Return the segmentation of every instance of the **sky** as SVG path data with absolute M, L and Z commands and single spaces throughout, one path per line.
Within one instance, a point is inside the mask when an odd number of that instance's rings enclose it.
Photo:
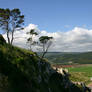
M 25 16 L 25 28 L 32 28 L 33 26 L 39 30 L 40 30 L 41 34 L 54 36 L 55 38 L 56 44 L 57 42 L 56 49 L 54 48 L 50 51 L 74 51 L 72 52 L 79 51 L 90 51 L 92 50 L 91 46 L 92 46 L 91 42 L 92 36 L 91 38 L 92 30 L 91 32 L 92 28 L 92 0 L 0 0 L 0 8 L 11 8 L 9 9 L 19 8 L 21 11 Z M 16 44 L 14 45 L 18 45 L 21 47 L 23 43 L 22 44 L 23 39 L 21 38 L 22 40 L 20 46 L 19 44 L 15 42 Z M 64 39 L 60 41 L 62 42 L 58 42 L 58 39 Z M 26 32 L 22 33 L 22 34 L 24 38 L 25 33 Z M 28 48 L 25 46 L 24 46 L 24 47 Z M 25 44 L 25 41 L 24 42 Z
M 0 0 L 0 7 L 3 8 L 8 8 L 12 9 L 15 8 L 19 8 L 21 11 L 25 16 L 25 25 L 27 25 L 31 23 L 38 25 L 41 30 L 46 30 L 50 32 L 61 31 L 61 30 L 64 31 L 70 30 L 76 26 L 81 27 L 92 28 L 91 20 L 92 16 L 92 0 Z

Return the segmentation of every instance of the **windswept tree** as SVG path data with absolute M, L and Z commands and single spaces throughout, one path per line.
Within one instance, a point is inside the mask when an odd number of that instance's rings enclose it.
M 17 29 L 18 30 L 22 29 L 22 26 L 24 22 L 24 15 L 22 15 L 19 9 L 11 9 L 13 10 L 7 9 L 1 9 L 0 7 L 0 28 L 6 32 L 7 36 L 8 43 L 12 45 L 14 38 L 14 33 Z M 11 33 L 11 38 L 10 36 Z
M 42 48 L 42 57 L 43 59 L 46 53 L 47 53 L 50 46 L 51 46 L 53 37 L 43 36 L 42 35 L 39 39 L 40 43 L 40 45 Z
M 27 40 L 27 42 L 29 45 L 31 52 L 32 50 L 32 45 L 34 45 L 38 42 L 34 41 L 34 39 L 33 38 L 39 34 L 36 32 L 35 33 L 35 29 L 31 29 L 29 33 L 28 31 L 27 34 L 31 35 L 30 36 Z

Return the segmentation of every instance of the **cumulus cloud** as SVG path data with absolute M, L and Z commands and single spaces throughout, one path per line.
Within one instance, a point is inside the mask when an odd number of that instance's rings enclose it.
M 26 27 L 25 28 L 25 29 L 20 31 L 16 31 L 14 35 L 15 39 L 13 44 L 20 47 L 27 48 L 28 50 L 28 45 L 26 43 L 27 39 L 29 36 L 30 35 L 25 34 L 31 30 L 29 29 L 35 29 L 39 34 L 39 36 L 45 35 L 49 36 L 53 36 L 54 37 L 54 41 L 52 47 L 51 46 L 50 51 L 69 52 L 81 52 L 88 51 L 92 51 L 92 30 L 89 30 L 84 28 L 76 27 L 72 30 L 65 32 L 53 32 L 53 33 L 45 31 L 46 30 L 39 30 L 38 26 L 34 24 L 31 24 Z M 2 35 L 6 38 L 6 34 Z

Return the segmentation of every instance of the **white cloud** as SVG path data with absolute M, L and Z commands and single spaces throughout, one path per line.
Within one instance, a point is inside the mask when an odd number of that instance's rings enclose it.
M 73 30 L 65 32 L 53 32 L 53 33 L 45 31 L 46 30 L 39 30 L 38 26 L 34 24 L 31 24 L 27 26 L 27 28 L 26 26 L 24 30 L 18 31 L 15 32 L 15 36 L 13 37 L 15 37 L 14 44 L 15 45 L 25 48 L 28 48 L 28 45 L 26 43 L 27 38 L 30 37 L 26 34 L 30 29 L 34 29 L 41 34 L 40 35 L 40 36 L 44 35 L 53 36 L 54 38 L 53 46 L 50 48 L 50 51 L 60 51 L 58 52 L 63 51 L 69 52 L 67 51 L 72 52 L 70 51 L 75 52 L 79 52 L 88 51 L 92 51 L 92 30 L 84 29 L 86 28 L 75 27 Z M 5 39 L 6 38 L 6 34 L 4 34 Z

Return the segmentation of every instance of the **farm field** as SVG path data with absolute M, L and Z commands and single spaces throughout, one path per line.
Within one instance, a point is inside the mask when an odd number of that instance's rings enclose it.
M 71 77 L 69 77 L 71 81 L 76 82 L 83 82 L 87 85 L 91 83 L 92 83 L 92 79 L 91 81 L 92 77 L 92 64 L 79 64 L 75 65 L 77 64 L 71 65 L 64 65 L 59 64 L 55 65 L 52 66 L 59 68 L 64 68 L 68 69 L 70 76 Z
M 74 82 L 85 82 L 85 84 L 87 84 L 92 83 L 92 79 L 91 81 L 92 77 L 92 64 L 87 64 L 89 65 L 81 65 L 74 67 L 68 67 L 67 70 L 68 68 L 70 75 L 71 73 L 70 79 Z

